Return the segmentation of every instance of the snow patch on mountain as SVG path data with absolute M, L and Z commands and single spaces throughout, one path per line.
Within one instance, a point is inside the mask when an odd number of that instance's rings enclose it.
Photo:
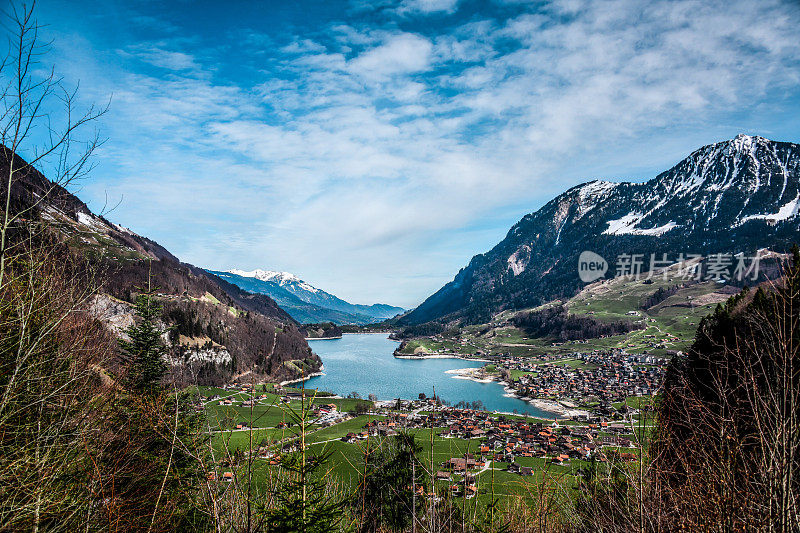
M 107 233 L 110 229 L 108 225 L 98 218 L 93 215 L 81 212 L 77 212 L 77 218 L 79 223 L 90 228 L 95 231 L 103 233 Z
M 50 222 L 56 222 L 61 218 L 66 216 L 62 211 L 50 205 L 44 205 L 42 209 L 42 215 L 44 219 Z
M 644 215 L 636 213 L 630 213 L 618 219 L 607 221 L 608 228 L 602 232 L 607 235 L 627 235 L 659 236 L 676 227 L 676 223 L 671 221 L 661 226 L 654 228 L 640 229 L 635 226 L 644 218 Z
M 602 180 L 595 180 L 588 183 L 581 188 L 579 192 L 579 197 L 582 203 L 585 202 L 605 198 L 608 194 L 610 192 L 620 184 Z
M 607 181 L 599 180 L 595 180 L 581 187 L 578 193 L 578 208 L 576 216 L 576 220 L 595 208 L 602 200 L 606 199 L 609 195 L 619 184 Z
M 705 183 L 705 168 L 699 168 L 700 172 L 698 173 L 696 168 L 693 172 L 686 176 L 683 176 L 680 180 L 676 180 L 672 193 L 675 196 L 685 196 L 698 189 Z
M 139 236 L 129 228 L 123 226 L 118 224 L 112 223 L 115 228 L 120 231 L 129 235 L 135 236 Z
M 752 153 L 759 138 L 743 134 L 738 134 L 735 138 L 728 143 L 728 150 L 725 155 L 731 155 L 730 150 L 741 153 L 746 152 Z
M 776 213 L 768 214 L 759 214 L 746 216 L 740 219 L 739 224 L 742 224 L 750 220 L 755 220 L 759 219 L 777 222 L 787 220 L 796 216 L 800 210 L 800 191 L 797 196 L 787 203 L 780 207 Z

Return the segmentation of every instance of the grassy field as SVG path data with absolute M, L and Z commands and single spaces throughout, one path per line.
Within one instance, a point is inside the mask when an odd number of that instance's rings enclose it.
M 386 417 L 373 415 L 361 415 L 335 425 L 315 431 L 307 439 L 308 442 L 315 443 L 335 439 L 340 439 L 350 433 L 361 433 L 365 424 L 371 421 L 381 420 Z
M 520 378 L 521 376 L 528 375 L 535 376 L 537 372 L 532 372 L 513 369 L 509 371 L 511 378 L 515 380 Z
M 439 340 L 425 338 L 423 339 L 412 339 L 407 341 L 400 353 L 404 354 L 427 353 L 458 353 L 466 355 L 474 354 L 476 350 L 472 347 L 463 345 L 458 341 L 445 339 Z
M 239 424 L 245 424 L 250 427 L 259 428 L 273 428 L 282 423 L 292 423 L 292 412 L 299 412 L 302 406 L 300 400 L 295 400 L 285 403 L 281 400 L 281 396 L 272 392 L 262 392 L 258 389 L 255 395 L 258 403 L 252 407 L 241 405 L 242 402 L 251 398 L 251 394 L 210 387 L 203 387 L 195 390 L 205 405 L 208 421 L 214 429 L 233 429 Z M 358 403 L 372 405 L 368 400 L 344 398 L 331 398 L 327 396 L 313 396 L 306 399 L 306 404 L 319 405 L 334 404 L 339 412 L 348 412 L 354 410 Z M 220 400 L 209 400 L 213 396 L 219 396 L 223 399 L 230 399 L 234 405 L 219 405 Z M 314 390 L 305 393 L 313 395 Z
M 427 479 L 427 472 L 435 472 L 443 469 L 441 464 L 454 457 L 463 457 L 465 453 L 477 454 L 480 446 L 479 441 L 454 438 L 443 438 L 437 434 L 441 431 L 436 429 L 437 436 L 432 447 L 430 441 L 430 429 L 411 430 L 422 450 L 417 455 L 425 470 L 420 474 L 422 479 Z M 331 454 L 329 460 L 330 465 L 329 472 L 334 475 L 346 486 L 351 488 L 355 487 L 360 471 L 363 466 L 363 455 L 367 446 L 377 446 L 378 439 L 373 438 L 370 443 L 363 441 L 356 444 L 350 444 L 339 441 L 313 445 L 310 449 L 316 453 L 326 452 Z M 505 471 L 508 463 L 496 463 L 493 468 L 494 472 L 494 489 L 497 496 L 519 496 L 526 497 L 535 491 L 536 484 L 540 482 L 544 474 L 545 469 L 533 476 L 523 476 Z M 479 498 L 487 503 L 491 488 L 492 470 L 485 470 L 478 476 Z M 569 475 L 570 467 L 553 466 L 548 468 L 549 474 Z M 454 475 L 453 481 L 436 481 L 437 491 L 461 479 L 460 475 Z M 537 459 L 543 466 L 545 460 Z M 520 464 L 529 458 L 520 459 Z

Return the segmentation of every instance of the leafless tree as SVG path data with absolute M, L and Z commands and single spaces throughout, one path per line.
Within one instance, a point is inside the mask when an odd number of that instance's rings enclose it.
M 102 367 L 113 349 L 113 342 L 87 311 L 95 285 L 91 272 L 57 242 L 38 213 L 62 188 L 85 175 L 91 167 L 90 156 L 100 141 L 94 132 L 86 142 L 78 137 L 104 110 L 91 107 L 83 113 L 76 112 L 76 89 L 69 90 L 51 69 L 42 74 L 42 57 L 48 47 L 40 42 L 40 28 L 34 17 L 34 6 L 11 4 L 2 14 L 3 26 L 7 31 L 7 50 L 0 62 L 0 266 L 0 448 L 0 530 L 72 530 L 78 524 L 85 524 L 96 510 L 90 504 L 95 486 L 91 478 L 91 465 L 83 447 L 96 427 L 96 412 L 87 408 L 101 391 L 112 385 Z M 18 182 L 35 180 L 39 187 L 34 195 L 27 195 Z M 37 170 L 49 165 L 51 181 L 43 179 Z M 80 492 L 75 490 L 75 480 L 83 481 Z
M 9 240 L 9 232 L 17 222 L 23 221 L 44 202 L 51 200 L 54 193 L 83 177 L 92 169 L 91 155 L 101 142 L 96 130 L 88 139 L 82 138 L 87 127 L 97 120 L 108 109 L 89 106 L 85 111 L 77 111 L 77 88 L 68 88 L 52 67 L 40 76 L 41 61 L 50 46 L 41 42 L 40 34 L 41 28 L 34 16 L 35 4 L 21 6 L 12 1 L 7 12 L 3 13 L 4 25 L 8 30 L 7 53 L 0 63 L 0 140 L 7 165 L 2 174 L 3 186 L 2 191 L 3 209 L 0 224 L 0 287 L 4 283 L 5 266 L 14 247 Z M 15 181 L 23 178 L 32 170 L 46 167 L 50 184 L 28 205 L 13 207 Z
M 660 508 L 659 522 L 663 528 L 694 528 L 712 531 L 759 531 L 783 533 L 800 529 L 798 498 L 800 458 L 800 426 L 798 422 L 800 398 L 800 367 L 798 315 L 800 308 L 800 264 L 796 255 L 794 265 L 787 265 L 781 280 L 759 290 L 733 299 L 702 326 L 688 360 L 673 374 L 660 413 L 660 433 L 656 439 L 654 503 Z

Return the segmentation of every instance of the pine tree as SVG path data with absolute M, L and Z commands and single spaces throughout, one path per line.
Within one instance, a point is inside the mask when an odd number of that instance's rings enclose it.
M 301 453 L 287 454 L 281 461 L 281 466 L 287 474 L 285 481 L 279 486 L 275 495 L 276 506 L 266 512 L 267 529 L 268 533 L 327 533 L 337 529 L 342 516 L 342 504 L 327 494 L 325 477 L 321 471 L 323 464 L 330 458 L 330 453 L 313 456 L 307 454 L 304 461 Z
M 153 296 L 155 289 L 140 290 L 135 302 L 135 322 L 124 331 L 129 340 L 119 340 L 119 346 L 128 364 L 128 374 L 123 382 L 127 390 L 120 391 L 109 414 L 111 427 L 118 428 L 103 460 L 117 468 L 104 491 L 114 495 L 113 506 L 125 520 L 127 531 L 197 531 L 207 526 L 207 516 L 198 509 L 198 480 L 203 479 L 195 452 L 202 449 L 207 436 L 202 433 L 202 415 L 194 411 L 190 394 L 161 385 L 167 368 L 163 357 L 167 352 L 159 325 L 162 309 Z
M 364 499 L 370 503 L 362 518 L 361 532 L 379 531 L 384 526 L 396 531 L 403 531 L 411 524 L 414 492 L 417 488 L 417 484 L 413 477 L 412 462 L 420 466 L 417 455 L 422 449 L 412 434 L 400 433 L 393 437 L 383 439 L 379 447 L 365 457 L 367 472 L 360 481 L 364 494 Z
M 124 331 L 130 340 L 119 340 L 120 348 L 130 365 L 128 379 L 129 386 L 133 389 L 139 391 L 151 391 L 158 388 L 161 380 L 165 373 L 166 367 L 163 357 L 166 352 L 166 348 L 161 339 L 161 331 L 158 326 L 157 320 L 161 316 L 162 306 L 156 302 L 153 296 L 153 290 L 148 290 L 139 294 L 136 298 L 135 306 L 136 322 Z

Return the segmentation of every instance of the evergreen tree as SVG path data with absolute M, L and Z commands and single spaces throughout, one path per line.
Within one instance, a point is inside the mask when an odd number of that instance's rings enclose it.
M 119 344 L 124 357 L 129 361 L 129 368 L 128 383 L 131 388 L 138 391 L 151 391 L 157 388 L 166 371 L 166 366 L 163 359 L 166 349 L 161 338 L 161 331 L 158 326 L 157 321 L 161 314 L 162 308 L 153 297 L 153 289 L 139 294 L 136 298 L 135 305 L 136 322 L 124 331 L 130 340 L 120 339 Z
M 342 514 L 342 505 L 332 499 L 326 492 L 325 476 L 321 475 L 320 468 L 329 457 L 329 453 L 315 456 L 299 453 L 286 455 L 281 462 L 281 466 L 288 474 L 287 480 L 279 486 L 275 495 L 276 506 L 266 512 L 267 529 L 268 533 L 326 533 L 337 530 Z
M 413 503 L 412 502 L 414 486 L 419 484 L 412 477 L 412 463 L 416 462 L 419 471 L 423 470 L 415 455 L 422 449 L 411 434 L 401 433 L 396 436 L 384 439 L 379 447 L 365 458 L 368 463 L 366 476 L 360 481 L 364 493 L 363 498 L 370 504 L 365 508 L 361 529 L 363 533 L 379 531 L 383 525 L 395 531 L 402 531 L 411 524 Z M 354 507 L 359 507 L 357 501 Z

